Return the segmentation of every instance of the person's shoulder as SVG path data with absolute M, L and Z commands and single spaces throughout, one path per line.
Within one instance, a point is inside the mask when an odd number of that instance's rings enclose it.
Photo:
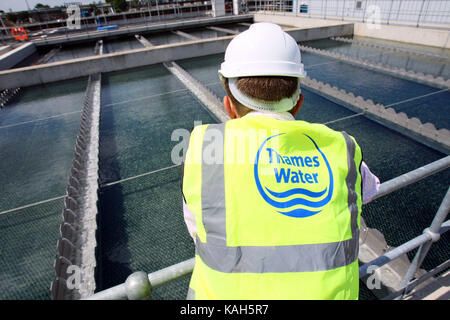
M 295 122 L 298 122 L 300 126 L 303 126 L 304 130 L 310 134 L 314 136 L 319 136 L 328 140 L 337 141 L 335 142 L 341 141 L 342 143 L 349 138 L 356 142 L 356 139 L 352 135 L 347 133 L 348 132 L 333 129 L 324 124 L 316 123 L 312 123 L 300 120 L 296 120 Z
M 319 123 L 315 123 L 302 120 L 296 120 L 292 122 L 294 122 L 298 125 L 301 126 L 306 127 L 309 129 L 307 130 L 316 131 L 320 131 L 331 134 L 339 134 L 342 132 L 333 129 L 324 124 Z

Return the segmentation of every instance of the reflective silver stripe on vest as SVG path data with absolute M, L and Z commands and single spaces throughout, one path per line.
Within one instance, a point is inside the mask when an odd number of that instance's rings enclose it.
M 203 140 L 202 155 L 202 188 L 201 192 L 202 206 L 202 221 L 206 230 L 206 242 L 212 244 L 226 246 L 225 213 L 225 196 L 224 173 L 224 155 L 223 157 L 225 123 L 219 124 L 210 124 L 206 129 Z M 205 157 L 211 158 L 211 154 L 208 153 L 212 150 L 216 151 L 218 154 L 214 154 L 214 162 L 205 161 Z
M 354 238 L 340 242 L 317 244 L 274 246 L 241 246 L 237 247 L 223 246 L 217 246 L 207 243 L 202 243 L 197 236 L 196 243 L 196 253 L 200 256 L 204 263 L 214 270 L 227 273 L 274 273 L 323 271 L 345 266 L 356 260 L 358 252 L 354 252 L 355 242 L 358 243 L 358 238 Z
M 351 228 L 353 236 L 355 238 L 354 232 L 359 232 L 358 224 L 357 223 L 358 213 L 357 200 L 356 183 L 358 175 L 358 169 L 355 162 L 355 156 L 356 148 L 354 140 L 345 132 L 342 132 L 344 138 L 347 145 L 348 173 L 346 179 L 346 183 L 348 191 L 348 204 L 349 210 L 351 214 Z M 358 240 L 357 244 L 360 242 Z
M 329 270 L 348 265 L 356 260 L 358 256 L 359 234 L 357 223 L 358 210 L 356 202 L 357 196 L 355 186 L 358 175 L 357 168 L 354 160 L 355 150 L 355 145 L 353 141 L 347 134 L 343 133 L 347 145 L 348 163 L 348 174 L 346 178 L 346 184 L 349 189 L 348 204 L 351 215 L 352 238 L 341 242 L 314 244 L 267 246 L 246 246 L 232 247 L 226 245 L 226 223 L 224 162 L 206 164 L 202 156 L 202 220 L 206 233 L 206 243 L 201 242 L 199 238 L 196 239 L 196 252 L 201 258 L 204 263 L 214 270 L 226 273 L 273 273 L 296 272 L 308 272 Z M 218 139 L 220 131 L 222 138 L 221 144 L 224 148 L 225 123 L 209 125 L 205 132 L 205 138 L 203 144 L 203 151 L 213 143 L 212 134 Z

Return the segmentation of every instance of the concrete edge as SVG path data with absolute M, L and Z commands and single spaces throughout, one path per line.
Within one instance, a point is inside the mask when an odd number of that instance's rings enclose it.
M 352 58 L 335 52 L 330 52 L 326 50 L 313 48 L 308 46 L 304 46 L 300 45 L 300 49 L 304 51 L 329 57 L 351 64 L 371 70 L 373 70 L 381 72 L 401 78 L 432 86 L 443 89 L 450 89 L 450 80 L 446 80 L 442 77 L 435 77 L 429 74 L 417 73 L 413 71 L 407 71 L 403 68 L 398 68 L 385 65 L 378 63 L 374 63 L 370 62 L 370 61 Z
M 0 56 L 0 70 L 6 70 L 12 67 L 28 57 L 37 51 L 35 43 L 29 42 L 7 52 Z
M 423 124 L 419 119 L 414 117 L 410 118 L 403 112 L 397 113 L 394 109 L 385 107 L 381 104 L 375 104 L 372 100 L 368 99 L 367 100 L 360 96 L 355 96 L 352 92 L 347 93 L 344 89 L 340 89 L 312 78 L 306 77 L 300 83 L 304 85 L 315 92 L 356 112 L 364 112 L 367 117 L 404 134 L 406 130 L 408 136 L 418 141 L 423 144 L 426 144 L 444 153 L 449 154 L 450 150 L 450 131 L 446 129 L 439 129 L 438 131 L 432 123 L 427 123 Z
M 120 52 L 56 62 L 35 66 L 14 69 L 10 70 L 0 71 L 0 89 L 38 85 L 46 83 L 82 77 L 101 72 L 110 72 L 134 68 L 142 66 L 214 54 L 223 53 L 234 35 L 230 35 L 211 39 L 194 40 L 178 43 L 137 49 Z M 353 24 L 341 24 L 333 26 L 326 26 L 308 29 L 294 28 L 286 31 L 297 41 L 303 41 L 327 38 L 334 36 L 351 35 L 353 32 Z
M 214 24 L 219 24 L 245 21 L 253 18 L 253 15 L 242 15 L 240 16 L 229 16 L 221 17 L 197 18 L 187 19 L 182 21 L 152 24 L 149 25 L 145 24 L 133 26 L 123 27 L 116 30 L 106 31 L 94 31 L 87 33 L 81 33 L 77 35 L 73 35 L 70 37 L 63 36 L 42 40 L 35 41 L 36 46 L 46 46 L 64 43 L 76 43 L 88 41 L 94 41 L 111 37 L 117 37 L 129 35 L 136 33 L 158 32 L 174 30 L 178 28 L 186 28 Z

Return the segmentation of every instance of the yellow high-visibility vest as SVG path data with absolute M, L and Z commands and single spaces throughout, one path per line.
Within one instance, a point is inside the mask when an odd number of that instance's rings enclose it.
M 187 206 L 195 215 L 197 231 L 196 238 L 196 261 L 190 284 L 188 298 L 203 299 L 358 299 L 359 282 L 358 251 L 360 216 L 362 206 L 360 165 L 362 160 L 361 149 L 353 138 L 344 132 L 338 132 L 319 124 L 312 124 L 302 121 L 282 121 L 259 115 L 251 115 L 219 124 L 196 126 L 192 132 L 184 166 L 183 191 Z

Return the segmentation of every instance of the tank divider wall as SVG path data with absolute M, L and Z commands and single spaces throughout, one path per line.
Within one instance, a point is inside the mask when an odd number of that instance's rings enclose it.
M 420 72 L 416 73 L 413 71 L 407 71 L 403 68 L 392 67 L 378 63 L 373 63 L 366 60 L 357 59 L 346 56 L 342 54 L 327 51 L 327 50 L 313 48 L 308 46 L 299 45 L 300 49 L 304 51 L 332 58 L 354 65 L 368 69 L 378 71 L 401 78 L 414 81 L 423 84 L 443 89 L 450 89 L 450 80 L 446 80 L 442 77 L 435 77 L 431 75 L 426 75 Z
M 79 131 L 77 136 L 72 164 L 62 215 L 63 221 L 60 227 L 60 237 L 57 243 L 57 257 L 54 264 L 56 278 L 51 284 L 51 299 L 56 300 L 73 300 L 82 298 L 92 295 L 96 289 L 95 276 L 97 243 L 96 238 L 98 208 L 97 207 L 99 184 L 98 177 L 99 159 L 99 124 L 101 100 L 101 72 L 89 76 L 83 104 Z M 95 50 L 95 54 L 102 54 L 102 42 L 98 41 Z

